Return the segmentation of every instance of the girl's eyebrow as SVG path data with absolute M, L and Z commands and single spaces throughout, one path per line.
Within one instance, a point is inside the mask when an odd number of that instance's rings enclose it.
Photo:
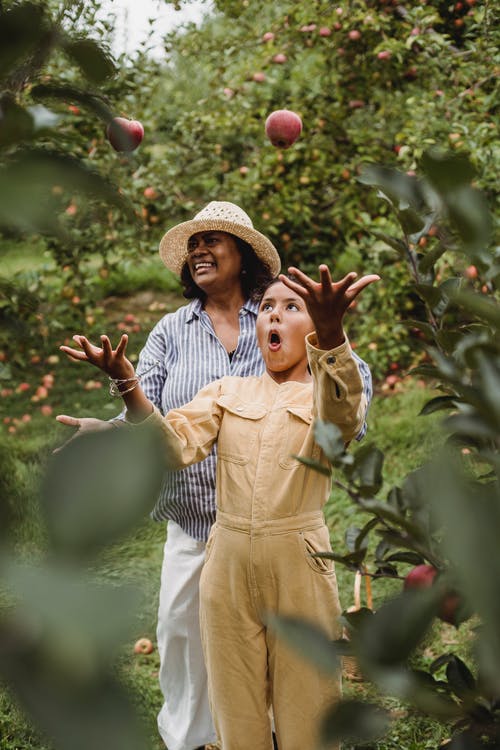
M 297 296 L 293 296 L 286 298 L 282 301 L 285 303 L 293 302 L 296 303 L 302 301 L 302 297 L 301 299 L 297 294 Z M 276 298 L 269 296 L 267 296 L 262 298 L 261 303 L 262 304 L 266 302 L 275 302 Z

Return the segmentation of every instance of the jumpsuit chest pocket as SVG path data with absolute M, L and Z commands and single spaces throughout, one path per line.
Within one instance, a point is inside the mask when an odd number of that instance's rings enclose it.
M 217 446 L 218 459 L 242 465 L 247 464 L 256 448 L 257 439 L 261 431 L 264 418 L 268 411 L 263 405 L 249 402 L 234 394 L 224 394 L 217 399 L 217 404 L 224 409 L 224 413 L 219 434 Z
M 311 433 L 312 429 L 313 416 L 310 407 L 290 406 L 286 408 L 286 416 L 283 434 L 280 438 L 279 464 L 281 468 L 288 469 L 294 468 L 301 465 L 295 456 L 300 455 L 317 460 L 320 458 L 320 448 L 313 442 Z M 304 444 L 308 438 L 311 442 L 311 447 L 309 450 Z

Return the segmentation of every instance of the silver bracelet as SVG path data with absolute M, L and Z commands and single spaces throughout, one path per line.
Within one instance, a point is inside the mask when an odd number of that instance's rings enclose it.
M 120 397 L 130 392 L 138 386 L 143 376 L 148 373 L 159 365 L 161 361 L 156 360 L 148 369 L 139 374 L 136 374 L 129 378 L 114 378 L 108 377 L 109 381 L 109 392 L 112 397 Z M 120 390 L 119 386 L 130 382 L 134 381 L 131 386 L 124 390 Z

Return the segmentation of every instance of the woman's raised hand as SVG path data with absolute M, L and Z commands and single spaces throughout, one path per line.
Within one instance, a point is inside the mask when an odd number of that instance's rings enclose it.
M 284 275 L 280 275 L 280 280 L 303 299 L 314 323 L 320 348 L 329 349 L 341 344 L 345 338 L 343 330 L 343 318 L 349 306 L 365 287 L 381 278 L 375 274 L 364 276 L 358 280 L 356 272 L 351 272 L 337 282 L 333 282 L 329 269 L 324 263 L 319 266 L 320 281 L 316 282 L 296 267 L 292 267 L 288 269 L 291 279 Z
M 105 334 L 100 337 L 101 346 L 97 346 L 93 344 L 83 335 L 74 335 L 73 339 L 80 348 L 76 349 L 66 346 L 60 346 L 60 350 L 73 360 L 89 362 L 106 373 L 110 377 L 114 379 L 122 379 L 133 378 L 135 374 L 134 366 L 125 356 L 126 349 L 128 341 L 128 336 L 124 333 L 121 337 L 116 349 L 113 349 L 109 338 Z

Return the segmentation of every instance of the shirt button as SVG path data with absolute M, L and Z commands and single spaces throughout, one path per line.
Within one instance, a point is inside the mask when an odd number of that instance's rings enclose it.
M 336 357 L 332 355 L 330 356 L 328 356 L 326 362 L 327 360 L 327 364 L 331 365 L 336 363 Z
M 241 412 L 243 411 L 243 407 L 239 406 L 237 408 L 236 406 L 236 411 Z

